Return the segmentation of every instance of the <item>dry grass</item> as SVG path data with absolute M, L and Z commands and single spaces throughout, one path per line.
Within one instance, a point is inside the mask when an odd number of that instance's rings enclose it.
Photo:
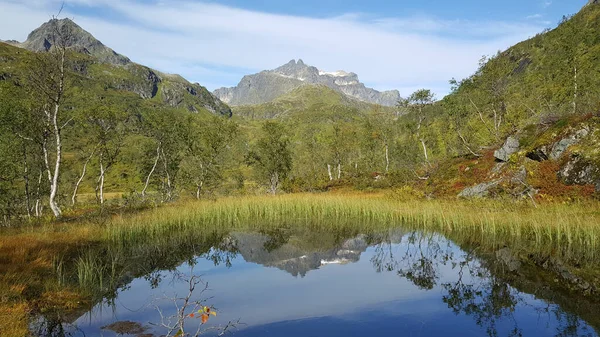
M 93 273 L 95 260 L 85 257 L 89 246 L 135 247 L 150 243 L 173 245 L 170 239 L 173 235 L 190 236 L 186 233 L 277 228 L 281 226 L 300 226 L 322 230 L 352 229 L 358 231 L 367 231 L 402 226 L 408 229 L 440 232 L 457 241 L 483 245 L 519 241 L 530 250 L 556 253 L 585 262 L 597 263 L 600 233 L 600 203 L 591 201 L 571 204 L 548 203 L 536 208 L 530 204 L 510 201 L 479 201 L 398 199 L 380 192 L 371 194 L 340 190 L 335 193 L 223 198 L 215 201 L 191 201 L 168 205 L 133 215 L 116 216 L 106 226 L 92 223 L 72 224 L 54 224 L 0 232 L 0 336 L 23 336 L 27 329 L 27 318 L 30 313 L 59 308 L 66 311 L 75 310 L 85 302 L 90 281 L 101 276 Z M 62 260 L 77 268 L 79 281 L 66 286 L 61 277 Z

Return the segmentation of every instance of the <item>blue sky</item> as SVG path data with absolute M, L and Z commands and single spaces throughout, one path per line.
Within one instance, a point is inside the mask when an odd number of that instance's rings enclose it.
M 380 90 L 399 89 L 404 96 L 419 88 L 432 88 L 440 97 L 449 91 L 448 79 L 463 78 L 473 73 L 482 55 L 491 55 L 556 24 L 564 15 L 576 13 L 588 0 L 523 0 L 485 1 L 463 0 L 456 1 L 384 0 L 357 1 L 339 0 L 308 0 L 300 1 L 266 0 L 259 1 L 237 0 L 204 1 L 200 0 L 66 0 L 65 16 L 69 17 L 110 47 L 139 63 L 170 73 L 177 73 L 212 90 L 222 86 L 235 86 L 243 75 L 277 67 L 293 59 L 301 58 L 307 63 L 326 71 L 343 70 L 356 72 L 365 84 Z M 0 39 L 24 40 L 29 32 L 48 19 L 59 8 L 61 0 L 0 0 Z

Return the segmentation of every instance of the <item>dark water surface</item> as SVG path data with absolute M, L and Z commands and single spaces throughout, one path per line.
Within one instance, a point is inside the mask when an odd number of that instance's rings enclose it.
M 598 336 L 596 330 L 577 314 L 566 310 L 550 298 L 538 298 L 525 290 L 523 284 L 536 285 L 535 281 L 513 284 L 509 280 L 520 277 L 519 263 L 506 258 L 501 261 L 494 257 L 510 254 L 510 250 L 491 255 L 479 254 L 477 249 L 464 250 L 442 236 L 393 230 L 382 233 L 344 235 L 328 232 L 307 234 L 284 231 L 265 233 L 229 233 L 223 236 L 215 236 L 214 248 L 204 254 L 193 256 L 173 270 L 157 270 L 146 276 L 134 279 L 119 290 L 115 299 L 98 304 L 68 327 L 73 335 L 98 336 L 117 336 L 116 332 L 101 327 L 122 321 L 137 322 L 145 328 L 144 333 L 160 336 L 167 332 L 161 326 L 161 311 L 164 317 L 178 313 L 171 298 L 187 296 L 189 285 L 185 280 L 195 274 L 209 285 L 203 293 L 201 284 L 191 297 L 217 309 L 218 315 L 209 319 L 202 329 L 222 327 L 231 322 L 239 322 L 226 333 L 238 337 L 279 336 L 574 336 Z M 187 318 L 186 331 L 195 331 L 201 321 L 197 318 Z M 209 330 L 204 335 L 216 335 L 219 330 Z

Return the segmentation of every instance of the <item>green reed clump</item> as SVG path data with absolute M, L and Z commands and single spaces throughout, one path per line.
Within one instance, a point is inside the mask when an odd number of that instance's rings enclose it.
M 108 238 L 114 242 L 127 243 L 140 242 L 182 231 L 209 231 L 217 229 L 244 230 L 279 227 L 286 224 L 322 229 L 358 228 L 364 230 L 403 226 L 409 229 L 434 231 L 484 243 L 501 237 L 503 241 L 518 240 L 526 241 L 540 249 L 550 247 L 556 251 L 562 251 L 566 254 L 582 254 L 591 259 L 596 258 L 600 231 L 600 214 L 598 204 L 593 202 L 578 204 L 545 204 L 536 208 L 529 204 L 510 201 L 413 200 L 399 201 L 383 197 L 363 194 L 347 195 L 317 194 L 294 194 L 279 196 L 225 198 L 215 201 L 194 202 L 156 209 L 136 216 L 116 219 L 108 227 Z

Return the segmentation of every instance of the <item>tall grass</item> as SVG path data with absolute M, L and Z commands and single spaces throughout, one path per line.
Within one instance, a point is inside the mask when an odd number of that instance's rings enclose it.
M 538 249 L 551 250 L 567 255 L 579 254 L 586 259 L 593 260 L 597 258 L 598 241 L 600 234 L 600 206 L 597 202 L 574 204 L 546 204 L 536 208 L 527 204 L 509 201 L 462 201 L 452 200 L 440 201 L 416 200 L 399 202 L 389 198 L 366 195 L 295 194 L 273 197 L 247 197 L 229 198 L 212 201 L 191 202 L 175 206 L 159 208 L 136 216 L 116 219 L 107 227 L 107 236 L 112 242 L 130 243 L 147 240 L 182 231 L 208 231 L 214 229 L 251 229 L 277 227 L 287 224 L 333 230 L 350 227 L 366 230 L 400 226 L 410 229 L 434 231 L 475 243 L 480 243 L 520 241 Z

